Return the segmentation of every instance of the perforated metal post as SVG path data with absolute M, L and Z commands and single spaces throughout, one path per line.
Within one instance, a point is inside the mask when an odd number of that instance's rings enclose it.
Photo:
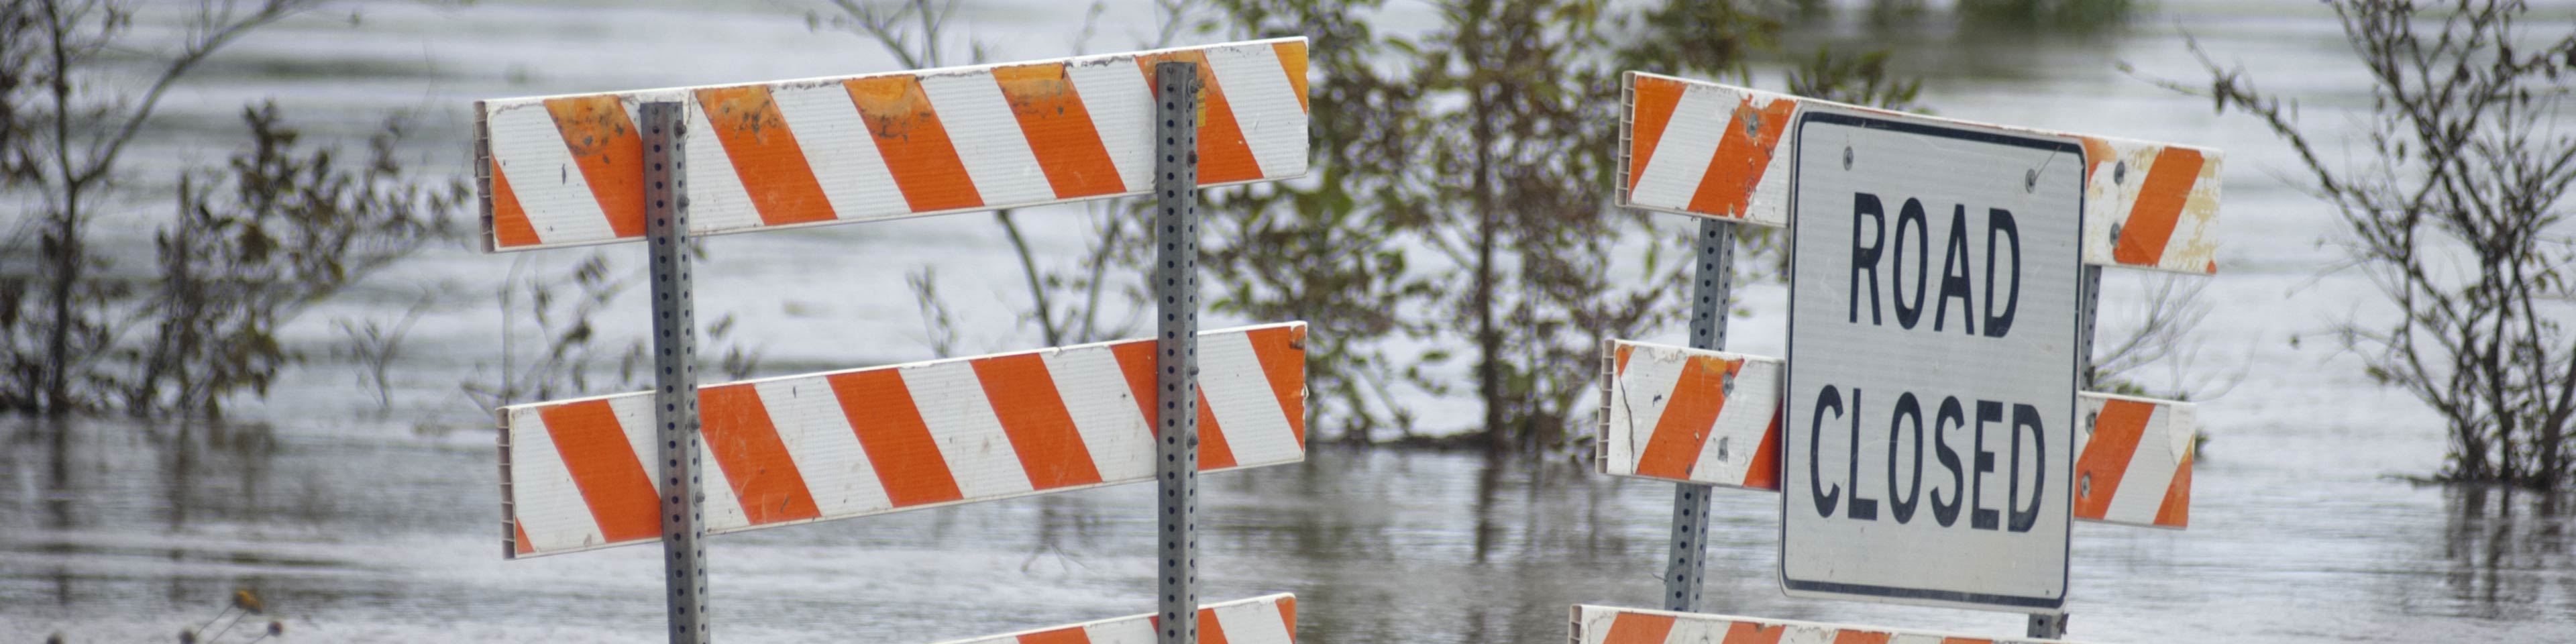
M 1726 311 L 1731 289 L 1731 259 L 1734 242 L 1733 223 L 1703 218 L 1698 235 L 1689 344 L 1693 349 L 1722 350 L 1726 333 Z M 1675 611 L 1698 611 L 1702 594 L 1710 493 L 1715 489 L 1711 485 L 1677 482 L 1669 563 L 1665 576 L 1666 586 L 1665 609 Z
M 2078 308 L 2080 324 L 2077 352 L 2078 363 L 2077 384 L 2079 391 L 2093 391 L 2095 384 L 2093 357 L 2102 279 L 2102 267 L 2085 265 L 2081 277 Z M 2061 610 L 2027 615 L 2027 637 L 2055 639 L 2064 637 L 2070 614 Z M 2078 419 L 2085 424 L 2079 431 L 2089 431 L 2093 418 Z
M 2080 391 L 2091 391 L 2096 386 L 2093 359 L 2093 355 L 2102 277 L 2102 266 L 2087 265 L 2083 267 L 2079 307 L 2081 323 L 2078 351 L 2078 386 Z
M 2062 611 L 2038 613 L 2028 615 L 2028 625 L 2027 636 L 2032 638 L 2053 639 L 2061 638 L 2065 636 L 2069 614 Z
M 684 171 L 685 106 L 679 102 L 646 102 L 639 107 L 643 130 L 647 252 L 649 265 L 655 375 L 655 411 L 661 516 L 670 643 L 701 644 L 709 642 L 701 504 L 700 428 L 696 388 L 693 290 L 687 245 L 688 209 Z
M 1159 62 L 1155 68 L 1157 91 L 1156 235 L 1157 247 L 1152 289 L 1157 299 L 1157 440 L 1159 644 L 1194 644 L 1198 641 L 1195 521 L 1198 449 L 1195 347 L 1198 304 L 1196 269 L 1198 214 L 1196 210 L 1196 129 L 1199 75 L 1195 62 Z

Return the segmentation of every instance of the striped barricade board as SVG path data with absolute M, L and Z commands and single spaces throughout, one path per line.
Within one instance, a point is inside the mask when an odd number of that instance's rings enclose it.
M 1796 130 L 1789 126 L 1801 111 L 1821 107 L 1877 110 L 1740 87 L 1629 71 L 1624 78 L 1616 201 L 1621 206 L 1780 227 L 1788 225 L 1788 195 Z M 2080 143 L 2084 158 L 2083 257 L 2087 264 L 2201 274 L 2214 273 L 2222 155 L 2214 149 L 2007 127 L 2039 136 L 2070 138 Z M 1932 117 L 1905 115 L 1908 120 L 1941 121 Z
M 2054 639 L 2000 638 L 1876 627 L 1585 605 L 1574 605 L 1571 611 L 1571 643 L 1576 644 L 2033 644 L 2066 642 Z
M 1145 339 L 709 385 L 698 388 L 702 419 L 706 526 L 713 534 L 1152 480 L 1155 469 L 1152 418 L 1155 342 Z M 503 407 L 499 413 L 506 556 L 522 558 L 658 540 L 656 487 L 648 475 L 655 457 L 652 396 L 644 392 Z M 1198 351 L 1200 471 L 1220 471 L 1299 462 L 1304 458 L 1304 322 L 1202 331 Z
M 1780 392 L 1785 362 L 1779 359 L 1618 340 L 1605 342 L 1605 402 L 1595 458 L 1603 474 L 1779 492 L 1782 403 Z M 2083 421 L 2076 434 L 2072 511 L 2074 518 L 2093 522 L 2180 529 L 2188 525 L 2193 440 L 2199 428 L 2193 403 L 2084 392 L 2078 395 L 2077 410 Z
M 476 160 L 485 249 L 505 251 L 637 240 L 645 234 L 638 105 L 650 101 L 681 101 L 689 119 L 681 140 L 691 151 L 682 173 L 689 189 L 689 236 L 997 209 L 1143 194 L 1152 186 L 1154 128 L 1151 78 L 1157 61 L 1199 62 L 1203 89 L 1197 151 L 1199 184 L 1208 187 L 1297 177 L 1308 170 L 1307 42 L 1301 37 L 1030 62 L 746 84 L 491 100 L 476 104 Z
M 1196 616 L 1200 641 L 1210 644 L 1294 644 L 1296 627 L 1296 598 L 1291 594 L 1282 593 L 1248 599 L 1204 605 Z M 947 641 L 940 644 L 1153 644 L 1157 641 L 1154 630 L 1160 621 L 1155 615 L 1145 614 L 980 638 Z

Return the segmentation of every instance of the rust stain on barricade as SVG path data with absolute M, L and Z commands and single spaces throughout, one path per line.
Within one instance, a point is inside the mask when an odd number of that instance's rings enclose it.
M 837 216 L 813 172 L 807 156 L 777 106 L 771 89 L 763 84 L 698 90 L 696 97 L 761 220 L 768 226 L 833 220 Z
M 949 135 L 917 77 L 909 75 L 852 78 L 843 82 L 910 208 L 917 213 L 980 207 L 984 202 L 955 149 Z
M 641 137 L 619 98 L 612 94 L 548 99 L 543 102 L 616 237 L 637 237 L 643 234 L 644 215 L 642 151 Z
M 1066 66 L 1055 62 L 994 68 L 992 74 L 1015 117 L 1020 129 L 1057 197 L 1068 199 L 1124 192 L 1125 188 L 1081 97 L 1069 79 Z

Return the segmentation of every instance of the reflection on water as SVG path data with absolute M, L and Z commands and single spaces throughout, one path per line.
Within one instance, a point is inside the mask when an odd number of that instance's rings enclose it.
M 2485 619 L 2526 619 L 2534 617 L 2533 611 L 2554 611 L 2564 614 L 2576 613 L 2576 579 L 2567 546 L 2570 494 L 2547 494 L 2506 487 L 2496 488 L 2478 487 L 2445 491 L 2450 517 L 2443 534 L 2443 549 L 2449 568 L 2442 583 L 2461 604 L 2474 608 L 2473 616 Z M 2561 601 L 2555 606 L 2542 605 L 2540 601 L 2554 593 Z
M 617 641 L 651 637 L 658 614 L 654 551 L 639 547 L 513 562 L 499 560 L 491 447 L 480 442 L 357 441 L 250 426 L 147 426 L 108 420 L 10 427 L 0 448 L 0 634 L 63 631 L 78 641 L 150 641 L 213 615 L 236 587 L 258 591 L 296 633 L 328 641 L 428 641 L 468 635 L 486 641 Z M 1228 598 L 1285 590 L 1299 594 L 1304 642 L 1561 642 L 1569 603 L 1654 605 L 1670 486 L 1592 476 L 1571 463 L 1498 460 L 1480 455 L 1322 450 L 1307 463 L 1204 478 L 1204 596 Z M 2289 477 L 2219 461 L 2205 470 L 2192 532 L 2079 529 L 2075 568 L 2077 636 L 2107 641 L 2332 639 L 2401 641 L 2434 630 L 2511 635 L 2566 633 L 2576 608 L 2576 562 L 2568 555 L 2569 497 L 2497 488 L 2416 488 L 2398 482 L 2362 483 L 2378 502 L 2336 506 L 2267 492 Z M 718 537 L 711 551 L 720 627 L 729 641 L 844 641 L 836 634 L 867 633 L 866 641 L 930 641 L 1139 612 L 1151 605 L 1151 489 L 1131 486 Z M 2019 625 L 2010 615 L 1784 599 L 1776 590 L 1776 496 L 1743 492 L 1718 497 L 1712 513 L 1709 604 L 1724 612 L 2011 634 Z M 2313 623 L 2278 625 L 2281 610 Z

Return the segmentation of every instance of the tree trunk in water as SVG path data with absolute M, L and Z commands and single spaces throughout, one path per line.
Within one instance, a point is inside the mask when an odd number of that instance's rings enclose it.
M 1479 392 L 1484 404 L 1484 431 L 1488 439 L 1488 450 L 1497 453 L 1508 450 L 1513 438 L 1506 431 L 1504 404 L 1500 370 L 1502 343 L 1494 318 L 1494 295 L 1496 288 L 1494 257 L 1497 238 L 1500 234 L 1493 198 L 1492 165 L 1493 125 L 1486 101 L 1478 100 L 1473 123 L 1473 143 L 1476 147 L 1475 171 L 1471 187 L 1478 212 L 1477 253 L 1473 304 L 1477 317 L 1477 341 L 1480 358 L 1478 369 Z
M 69 335 L 73 322 L 72 309 L 74 289 L 79 282 L 82 249 L 77 208 L 78 196 L 76 192 L 66 201 L 57 223 L 53 248 L 49 249 L 54 268 L 50 283 L 51 325 L 48 338 L 45 415 L 58 418 L 68 415 L 71 406 L 68 389 Z

